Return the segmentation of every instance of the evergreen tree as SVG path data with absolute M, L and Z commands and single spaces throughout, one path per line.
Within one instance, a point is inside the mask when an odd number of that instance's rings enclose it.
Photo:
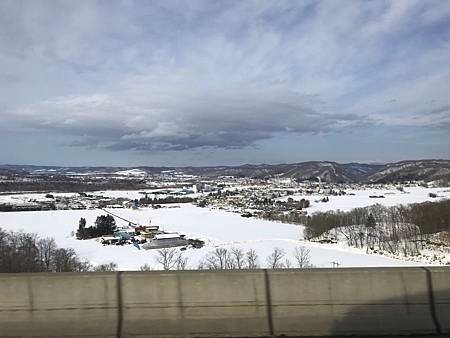
M 101 215 L 103 216 L 98 216 L 95 222 L 95 225 L 97 229 L 97 237 L 100 236 L 105 235 L 112 234 L 116 228 L 116 224 L 114 218 L 110 215 Z
M 86 219 L 84 218 L 80 218 L 78 230 L 76 234 L 76 236 L 78 239 L 82 239 L 86 238 L 86 228 L 85 230 L 86 224 Z

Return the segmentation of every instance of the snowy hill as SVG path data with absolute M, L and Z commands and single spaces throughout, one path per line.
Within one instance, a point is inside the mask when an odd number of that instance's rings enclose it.
M 126 176 L 141 177 L 145 177 L 147 174 L 147 172 L 143 170 L 137 169 L 131 169 L 129 170 L 118 171 L 113 174 Z
M 256 178 L 264 179 L 277 177 L 284 178 L 291 178 L 299 180 L 309 180 L 338 183 L 386 183 L 415 180 L 431 181 L 450 178 L 450 160 L 416 160 L 385 164 L 341 163 L 326 161 L 314 161 L 286 164 L 249 164 L 237 166 L 171 167 L 68 167 L 17 165 L 0 165 L 0 173 L 22 175 L 28 174 L 37 175 L 72 175 L 76 174 L 91 175 L 117 175 L 127 177 L 141 177 L 146 175 L 159 174 L 171 171 L 186 175 L 209 177 L 230 176 Z
M 371 183 L 386 183 L 398 181 L 416 180 L 433 181 L 443 179 L 450 179 L 450 160 L 419 160 L 417 161 L 404 161 L 396 163 L 388 164 L 381 170 L 367 177 L 367 181 Z

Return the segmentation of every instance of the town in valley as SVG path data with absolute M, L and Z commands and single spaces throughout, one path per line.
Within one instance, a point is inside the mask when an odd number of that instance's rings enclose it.
M 267 267 L 328 267 L 433 264 L 443 265 L 450 264 L 449 237 L 445 227 L 448 217 L 450 190 L 448 183 L 450 162 L 442 160 L 402 162 L 388 165 L 346 165 L 330 162 L 309 162 L 290 165 L 268 166 L 161 168 L 73 168 L 26 166 L 0 166 L 0 222 L 5 230 L 32 232 L 42 237 L 52 237 L 61 246 L 73 248 L 80 256 L 101 266 L 112 264 L 122 269 L 188 268 L 193 269 Z M 432 217 L 443 221 L 440 226 Z M 436 217 L 437 210 L 443 214 Z

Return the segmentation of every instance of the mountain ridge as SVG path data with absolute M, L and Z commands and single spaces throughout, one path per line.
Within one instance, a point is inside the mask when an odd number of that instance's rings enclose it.
M 178 171 L 188 175 L 211 177 L 228 176 L 256 178 L 264 179 L 277 177 L 282 178 L 292 178 L 298 180 L 313 180 L 338 183 L 386 183 L 416 180 L 430 181 L 435 180 L 450 179 L 450 160 L 440 159 L 426 159 L 424 160 L 407 160 L 383 164 L 371 164 L 354 162 L 346 163 L 340 163 L 332 161 L 311 161 L 277 164 L 245 164 L 233 166 L 220 165 L 216 166 L 80 166 L 76 167 L 62 166 L 16 165 L 0 165 L 0 175 L 25 174 L 41 175 L 96 174 L 112 174 L 122 171 L 137 169 L 150 174 L 159 174 L 169 171 Z

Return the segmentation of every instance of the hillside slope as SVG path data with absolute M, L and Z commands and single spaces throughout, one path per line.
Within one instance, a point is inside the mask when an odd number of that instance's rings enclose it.
M 385 165 L 381 170 L 367 177 L 366 181 L 370 183 L 384 183 L 401 181 L 416 180 L 432 181 L 444 179 L 450 179 L 450 160 L 418 160 L 416 161 L 404 161 Z
M 139 173 L 139 178 L 148 174 L 152 175 L 170 171 L 191 175 L 213 178 L 223 176 L 245 177 L 262 179 L 273 178 L 291 178 L 299 180 L 309 180 L 339 183 L 388 183 L 415 180 L 433 181 L 443 179 L 450 179 L 450 160 L 414 160 L 387 164 L 341 163 L 326 161 L 314 161 L 286 164 L 249 164 L 238 166 L 173 167 L 71 167 L 16 165 L 0 165 L 0 174 L 7 175 L 71 175 L 75 174 L 92 175 L 113 175 L 128 173 L 124 176 L 137 176 L 129 173 Z

